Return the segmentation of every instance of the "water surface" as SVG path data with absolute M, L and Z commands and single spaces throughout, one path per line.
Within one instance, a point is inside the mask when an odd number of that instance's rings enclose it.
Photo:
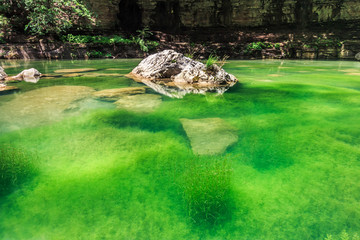
M 100 101 L 91 97 L 91 92 L 106 89 L 146 86 L 125 77 L 140 60 L 95 60 L 91 61 L 0 61 L 8 75 L 15 75 L 24 69 L 34 67 L 47 76 L 35 84 L 22 82 L 10 84 L 20 88 L 20 92 L 0 96 L 0 142 L 38 155 L 40 173 L 31 180 L 0 199 L 0 239 L 7 239 L 324 239 L 327 234 L 337 235 L 344 231 L 353 234 L 360 231 L 360 62 L 322 61 L 231 61 L 223 67 L 239 79 L 239 83 L 224 93 L 188 94 L 180 99 L 162 95 L 149 88 L 146 94 L 159 95 L 160 103 L 150 111 L 133 111 L 120 108 L 112 102 Z M 231 172 L 231 203 L 225 216 L 217 221 L 205 224 L 193 219 L 189 213 L 183 187 L 185 176 L 193 161 L 228 161 Z M 197 157 L 193 154 L 190 142 L 179 119 L 203 119 L 220 118 L 232 126 L 239 139 L 221 155 Z

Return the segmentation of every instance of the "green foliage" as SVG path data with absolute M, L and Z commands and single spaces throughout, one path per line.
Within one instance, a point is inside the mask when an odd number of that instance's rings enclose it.
M 219 61 L 219 57 L 215 55 L 211 54 L 210 54 L 205 64 L 207 69 L 211 68 L 213 65 Z
M 148 27 L 145 27 L 145 28 L 135 31 L 139 34 L 137 36 L 142 39 L 145 39 L 151 36 L 152 34 L 153 36 L 153 34 Z
M 194 59 L 194 54 L 192 53 L 188 53 L 184 54 L 184 56 L 190 58 L 190 59 Z
M 333 39 L 322 37 L 318 37 L 316 38 L 309 40 L 311 41 L 306 41 L 305 45 L 304 43 L 303 46 L 305 48 L 312 48 L 317 50 L 317 49 L 321 48 L 334 47 L 334 48 L 341 47 L 343 43 L 338 39 Z
M 0 145 L 0 196 L 8 193 L 20 185 L 31 177 L 38 172 L 36 166 L 37 160 L 36 156 L 32 154 L 28 154 L 19 149 L 14 148 L 7 145 Z
M 96 36 L 84 35 L 79 35 L 67 34 L 66 36 L 62 36 L 62 38 L 61 38 L 64 42 L 75 43 L 80 43 L 78 44 L 85 43 L 96 43 L 100 44 L 109 45 L 121 43 L 128 44 L 132 43 L 133 42 L 129 39 L 124 38 L 121 36 L 116 35 L 108 37 L 106 36 L 99 36 L 101 35 Z
M 135 44 L 139 46 L 142 51 L 147 52 L 151 49 L 156 48 L 159 44 L 158 42 L 154 41 L 145 40 L 139 37 L 132 37 L 132 39 L 122 38 L 124 37 L 116 35 L 108 37 L 106 36 L 100 36 L 80 35 L 66 34 L 68 35 L 62 37 L 62 41 L 72 43 L 84 44 L 88 43 L 99 44 L 107 45 L 120 44 Z
M 145 40 L 139 37 L 133 37 L 132 40 L 134 43 L 138 45 L 143 52 L 147 52 L 152 49 L 157 47 L 159 44 L 158 42 L 154 41 Z
M 212 54 L 211 53 L 205 63 L 206 69 L 211 69 L 215 63 L 217 65 L 220 67 L 224 67 L 223 66 L 226 62 L 226 60 L 230 57 L 226 55 L 225 54 L 222 58 L 216 55 Z
M 275 45 L 271 43 L 261 42 L 250 42 L 245 48 L 244 53 L 247 54 L 252 53 L 258 51 L 260 51 L 264 49 L 269 49 L 275 47 L 276 49 L 280 49 L 280 45 L 281 44 L 277 43 Z
M 271 43 L 259 42 L 253 42 L 249 44 L 248 44 L 246 48 L 246 49 L 251 50 L 260 50 L 270 48 L 274 47 L 273 46 Z
M 187 163 L 181 186 L 183 190 L 183 195 L 187 208 L 188 215 L 196 224 L 212 224 L 220 222 L 226 219 L 229 215 L 232 204 L 232 195 L 231 178 L 232 170 L 229 163 L 226 159 L 201 158 L 199 157 L 192 160 Z
M 10 17 L 10 21 L 12 25 L 18 25 L 18 27 L 32 34 L 38 35 L 53 34 L 58 34 L 58 35 L 71 29 L 85 29 L 95 24 L 95 19 L 94 15 L 81 0 L 20 0 L 16 1 L 0 0 L 0 14 Z
M 87 56 L 91 58 L 100 58 L 105 56 L 106 55 L 102 52 L 100 51 L 96 51 L 94 50 L 92 51 L 87 53 Z
M 9 24 L 9 19 L 3 15 L 0 14 L 0 43 L 4 43 L 5 41 L 3 39 L 9 32 L 11 30 Z

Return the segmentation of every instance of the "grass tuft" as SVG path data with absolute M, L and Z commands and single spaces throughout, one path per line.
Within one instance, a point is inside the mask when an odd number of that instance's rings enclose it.
M 183 176 L 181 185 L 183 192 L 183 197 L 186 204 L 188 216 L 197 224 L 213 224 L 221 222 L 225 220 L 229 217 L 230 211 L 232 204 L 232 193 L 231 180 L 232 170 L 229 163 L 226 159 L 221 159 L 201 158 L 197 157 L 189 162 Z
M 38 170 L 36 165 L 37 159 L 36 155 L 26 153 L 19 149 L 17 149 L 7 145 L 1 145 L 0 148 L 0 196 L 6 195 L 36 174 Z

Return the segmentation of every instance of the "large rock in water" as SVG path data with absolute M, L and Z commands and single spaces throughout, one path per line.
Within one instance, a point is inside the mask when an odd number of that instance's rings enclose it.
M 5 79 L 7 76 L 7 75 L 2 67 L 0 67 L 0 81 Z
M 204 119 L 180 119 L 184 129 L 189 139 L 194 153 L 200 155 L 214 155 L 223 153 L 229 146 L 237 142 L 238 140 L 237 130 L 232 126 L 222 119 L 218 118 L 206 118 Z
M 164 51 L 151 55 L 141 61 L 139 65 L 131 71 L 131 75 L 135 78 L 143 78 L 149 80 L 166 79 L 170 79 L 176 82 L 181 82 L 185 83 L 207 85 L 207 84 L 214 85 L 234 85 L 238 80 L 232 75 L 227 73 L 221 68 L 215 64 L 210 67 L 206 67 L 206 65 L 202 63 L 189 58 L 180 53 L 178 53 L 172 50 L 164 50 Z

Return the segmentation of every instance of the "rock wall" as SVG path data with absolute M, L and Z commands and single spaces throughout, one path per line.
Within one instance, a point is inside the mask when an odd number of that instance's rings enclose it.
M 96 11 L 101 22 L 99 26 L 100 29 L 114 29 L 133 30 L 148 26 L 154 30 L 175 31 L 182 28 L 237 27 L 249 27 L 288 26 L 292 27 L 295 26 L 299 28 L 310 27 L 315 24 L 343 22 L 360 22 L 360 0 L 250 0 L 219 0 L 215 1 L 211 0 L 88 0 L 93 10 Z

